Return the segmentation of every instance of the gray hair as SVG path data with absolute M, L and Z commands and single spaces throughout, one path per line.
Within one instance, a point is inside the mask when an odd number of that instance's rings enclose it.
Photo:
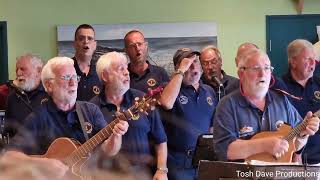
M 310 49 L 314 50 L 313 44 L 308 41 L 304 39 L 297 39 L 293 41 L 288 45 L 287 49 L 288 61 L 293 58 L 299 55 L 302 51 L 306 49 Z
M 32 67 L 36 68 L 40 68 L 40 70 L 43 66 L 43 62 L 40 57 L 37 56 L 30 53 L 26 53 L 22 55 L 17 57 L 16 60 L 16 62 L 19 62 L 22 58 L 26 58 L 30 60 L 30 62 L 32 65 Z
M 51 59 L 45 64 L 45 65 L 42 70 L 41 77 L 42 82 L 43 86 L 47 92 L 47 87 L 45 86 L 45 82 L 52 79 L 53 78 L 55 78 L 55 75 L 53 71 L 57 66 L 68 65 L 74 66 L 74 60 L 67 57 L 55 57 Z
M 269 58 L 265 51 L 264 51 L 260 49 L 251 49 L 247 51 L 245 51 L 243 55 L 239 57 L 240 59 L 239 58 L 238 70 L 239 70 L 246 66 L 247 63 L 249 59 L 253 56 L 258 54 L 260 56 L 264 56 L 268 58 L 269 60 Z
M 204 53 L 202 52 L 209 50 L 213 50 L 218 57 L 218 60 L 222 62 L 222 59 L 221 54 L 219 50 L 216 46 L 212 45 L 209 45 L 201 49 L 200 54 Z M 201 54 L 200 56 L 201 59 Z
M 128 63 L 128 60 L 126 56 L 122 53 L 117 52 L 113 51 L 105 54 L 101 56 L 100 57 L 97 62 L 96 67 L 96 71 L 99 78 L 101 82 L 102 80 L 102 74 L 103 72 L 108 70 L 113 63 L 116 62 L 122 61 Z

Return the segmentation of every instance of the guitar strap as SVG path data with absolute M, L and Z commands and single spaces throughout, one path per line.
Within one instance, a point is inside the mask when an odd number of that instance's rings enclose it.
M 88 135 L 85 128 L 84 121 L 85 123 L 82 111 L 80 105 L 80 103 L 76 102 L 76 111 L 79 119 L 79 123 L 80 122 L 83 133 L 86 140 L 86 141 L 89 140 Z

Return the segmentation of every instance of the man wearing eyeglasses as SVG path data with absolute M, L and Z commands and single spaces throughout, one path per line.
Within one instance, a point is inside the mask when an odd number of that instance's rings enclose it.
M 5 116 L 5 130 L 4 134 L 9 136 L 10 138 L 14 136 L 19 128 L 19 127 L 23 125 L 25 117 L 46 101 L 48 100 L 48 95 L 45 91 L 41 83 L 41 73 L 43 64 L 42 60 L 34 55 L 28 53 L 17 57 L 16 66 L 16 79 L 7 83 L 12 89 L 7 99 L 7 106 Z
M 90 138 L 106 126 L 106 122 L 99 108 L 94 104 L 82 101 L 76 101 L 77 95 L 77 90 L 79 79 L 74 68 L 74 61 L 66 57 L 56 57 L 49 60 L 42 70 L 41 78 L 44 88 L 51 98 L 43 106 L 32 113 L 26 118 L 26 122 L 9 144 L 7 155 L 36 162 L 45 166 L 49 166 L 52 171 L 56 174 L 56 178 L 63 176 L 68 168 L 60 161 L 54 159 L 40 158 L 27 156 L 24 154 L 31 155 L 37 155 L 44 154 L 47 150 L 50 144 L 56 139 L 62 137 L 68 137 L 82 143 L 86 142 L 85 133 Z M 120 120 L 114 127 L 109 138 L 102 143 L 100 147 L 105 154 L 109 156 L 115 155 L 120 150 L 122 137 L 128 128 L 128 122 Z M 63 157 L 64 153 L 60 151 L 58 152 L 51 152 L 49 153 L 57 158 L 63 159 L 68 157 Z M 76 110 L 78 107 L 83 116 L 83 129 L 79 120 L 81 117 Z M 65 144 L 60 144 L 60 150 L 64 150 L 64 148 L 69 148 Z
M 75 55 L 72 59 L 75 61 L 74 66 L 78 75 L 81 77 L 78 87 L 78 91 L 77 100 L 85 101 L 89 101 L 93 97 L 99 94 L 101 90 L 102 85 L 97 76 L 96 71 L 95 63 L 92 59 L 94 53 L 96 49 L 97 43 L 95 39 L 95 32 L 92 26 L 88 24 L 83 24 L 78 26 L 75 32 L 74 42 L 73 45 L 75 49 Z
M 273 68 L 266 53 L 258 49 L 253 49 L 243 55 L 240 60 L 238 66 L 238 75 L 240 79 L 240 88 L 228 95 L 219 102 L 214 119 L 214 143 L 215 151 L 219 160 L 226 161 L 231 161 L 242 160 L 259 153 L 268 153 L 276 157 L 281 157 L 284 153 L 288 151 L 289 145 L 285 139 L 276 136 L 256 139 L 250 139 L 254 134 L 264 131 L 276 131 L 280 124 L 286 123 L 295 128 L 302 120 L 300 115 L 286 97 L 282 94 L 269 89 L 271 75 Z M 301 149 L 305 144 L 309 135 L 313 135 L 319 129 L 319 117 L 313 117 L 311 111 L 306 115 L 307 123 L 306 128 L 301 131 L 297 136 L 295 142 L 296 150 Z
M 169 82 L 169 78 L 167 72 L 161 67 L 153 65 L 147 60 L 148 56 L 148 42 L 145 41 L 144 35 L 140 31 L 136 30 L 132 30 L 126 34 L 124 38 L 125 50 L 126 53 L 129 58 L 130 62 L 128 69 L 130 73 L 130 87 L 140 90 L 146 93 L 148 92 L 148 89 L 154 89 L 165 82 Z
M 298 111 L 301 116 L 305 116 L 309 110 L 314 113 L 320 110 L 320 77 L 314 75 L 316 54 L 315 50 L 313 46 L 309 41 L 302 39 L 298 39 L 291 42 L 288 46 L 287 50 L 289 67 L 288 71 L 282 78 L 287 86 L 290 93 L 303 99 L 300 99 L 288 98 Z M 316 132 L 315 136 L 310 137 L 307 144 L 302 153 L 302 157 L 303 161 L 309 164 L 315 164 L 320 163 L 320 148 L 317 146 L 320 142 L 320 132 Z
M 220 100 L 223 96 L 228 94 L 234 90 L 239 88 L 239 80 L 236 78 L 226 74 L 224 70 L 222 70 L 222 59 L 220 51 L 216 47 L 211 45 L 211 46 L 204 47 L 200 52 L 201 53 L 200 57 L 200 61 L 202 66 L 203 72 L 202 80 L 214 89 Z
M 192 158 L 196 145 L 198 136 L 205 133 L 212 133 L 212 122 L 217 100 L 214 90 L 209 86 L 203 83 L 200 80 L 202 73 L 201 65 L 199 59 L 200 53 L 189 48 L 181 48 L 174 53 L 173 62 L 175 67 L 175 71 L 170 81 L 165 87 L 161 96 L 160 102 L 163 108 L 167 110 L 163 116 L 163 120 L 168 139 L 168 167 L 169 169 L 168 178 L 174 180 L 192 180 L 196 178 L 196 168 L 192 164 Z

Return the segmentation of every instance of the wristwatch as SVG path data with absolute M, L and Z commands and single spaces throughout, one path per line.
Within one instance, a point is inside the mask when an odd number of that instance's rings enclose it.
M 159 171 L 166 174 L 168 173 L 168 168 L 164 167 L 166 168 L 161 167 L 157 167 L 157 171 Z
M 180 69 L 176 69 L 173 73 L 175 75 L 179 74 L 183 76 L 184 76 L 184 72 Z

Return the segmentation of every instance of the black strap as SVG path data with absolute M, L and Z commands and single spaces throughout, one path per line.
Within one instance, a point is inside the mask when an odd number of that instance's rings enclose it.
M 84 136 L 86 140 L 90 139 L 88 137 L 88 135 L 85 128 L 84 123 L 84 119 L 83 114 L 80 107 L 80 105 L 77 101 L 76 106 L 76 110 L 79 120 L 79 121 L 81 125 Z

